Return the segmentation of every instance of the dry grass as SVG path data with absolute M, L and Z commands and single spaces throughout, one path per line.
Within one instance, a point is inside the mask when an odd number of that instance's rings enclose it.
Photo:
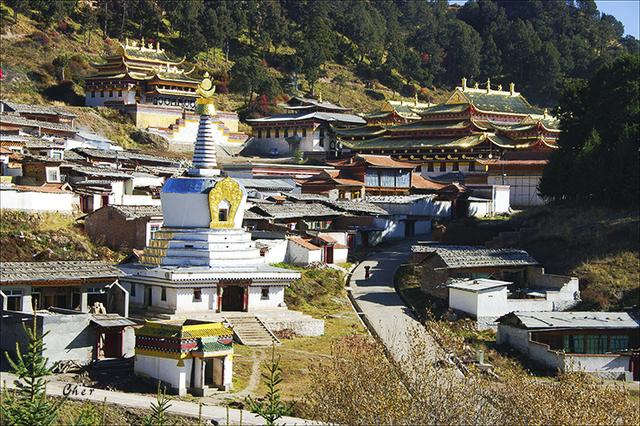
M 0 213 L 0 261 L 32 261 L 36 255 L 41 254 L 37 260 L 105 260 L 115 262 L 123 258 L 124 254 L 110 250 L 106 247 L 94 244 L 84 232 L 81 225 L 77 224 L 74 216 L 57 213 L 29 213 L 16 211 L 4 210 Z
M 635 400 L 623 386 L 604 386 L 587 376 L 576 374 L 564 375 L 552 381 L 507 374 L 497 381 L 474 371 L 464 378 L 459 378 L 451 374 L 449 370 L 427 364 L 419 366 L 414 377 L 402 377 L 397 366 L 388 361 L 378 344 L 368 338 L 352 337 L 337 343 L 335 350 L 342 357 L 330 358 L 311 370 L 311 390 L 301 407 L 305 416 L 327 422 L 343 424 L 636 424 L 640 419 Z M 415 340 L 411 349 L 415 355 L 431 350 L 420 340 Z M 427 357 L 412 356 L 413 360 Z

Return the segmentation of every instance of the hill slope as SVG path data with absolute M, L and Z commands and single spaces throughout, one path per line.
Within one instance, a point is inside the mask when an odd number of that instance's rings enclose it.
M 583 303 L 578 308 L 589 310 L 593 309 L 618 310 L 640 304 L 640 216 L 637 210 L 623 211 L 591 206 L 548 205 L 520 212 L 508 220 L 469 221 L 451 224 L 445 235 L 445 242 L 457 244 L 482 244 L 503 232 L 521 231 L 518 236 L 505 239 L 501 245 L 525 249 L 536 259 L 543 264 L 548 273 L 569 274 L 579 277 Z

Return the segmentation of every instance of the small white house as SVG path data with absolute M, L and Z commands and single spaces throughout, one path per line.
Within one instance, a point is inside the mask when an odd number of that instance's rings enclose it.
M 512 282 L 483 278 L 473 279 L 451 280 L 447 286 L 449 290 L 449 306 L 452 310 L 463 312 L 477 318 L 479 328 L 491 327 L 494 320 L 499 317 L 513 311 L 546 312 L 564 310 L 576 305 L 579 301 L 578 279 L 574 277 L 566 277 L 544 274 L 543 268 L 532 268 L 528 271 L 530 288 L 520 292 L 522 297 L 511 298 L 508 289 Z M 549 284 L 555 278 L 556 283 Z

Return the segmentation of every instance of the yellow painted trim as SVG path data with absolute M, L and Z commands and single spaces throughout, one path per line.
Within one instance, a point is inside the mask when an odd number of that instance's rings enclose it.
M 211 222 L 210 223 L 210 228 L 215 229 L 230 229 L 234 227 L 234 220 L 239 207 L 242 201 L 243 193 L 238 182 L 232 178 L 226 177 L 215 185 L 209 192 L 209 205 Z M 219 221 L 219 203 L 226 200 L 230 206 L 226 221 Z

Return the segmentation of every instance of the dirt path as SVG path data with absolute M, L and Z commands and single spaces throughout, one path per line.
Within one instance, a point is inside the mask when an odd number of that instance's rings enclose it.
M 247 386 L 243 390 L 239 392 L 234 394 L 234 397 L 239 399 L 244 398 L 253 394 L 257 390 L 259 383 L 261 375 L 261 365 L 266 356 L 263 350 L 258 350 L 253 354 L 252 359 L 252 369 Z

